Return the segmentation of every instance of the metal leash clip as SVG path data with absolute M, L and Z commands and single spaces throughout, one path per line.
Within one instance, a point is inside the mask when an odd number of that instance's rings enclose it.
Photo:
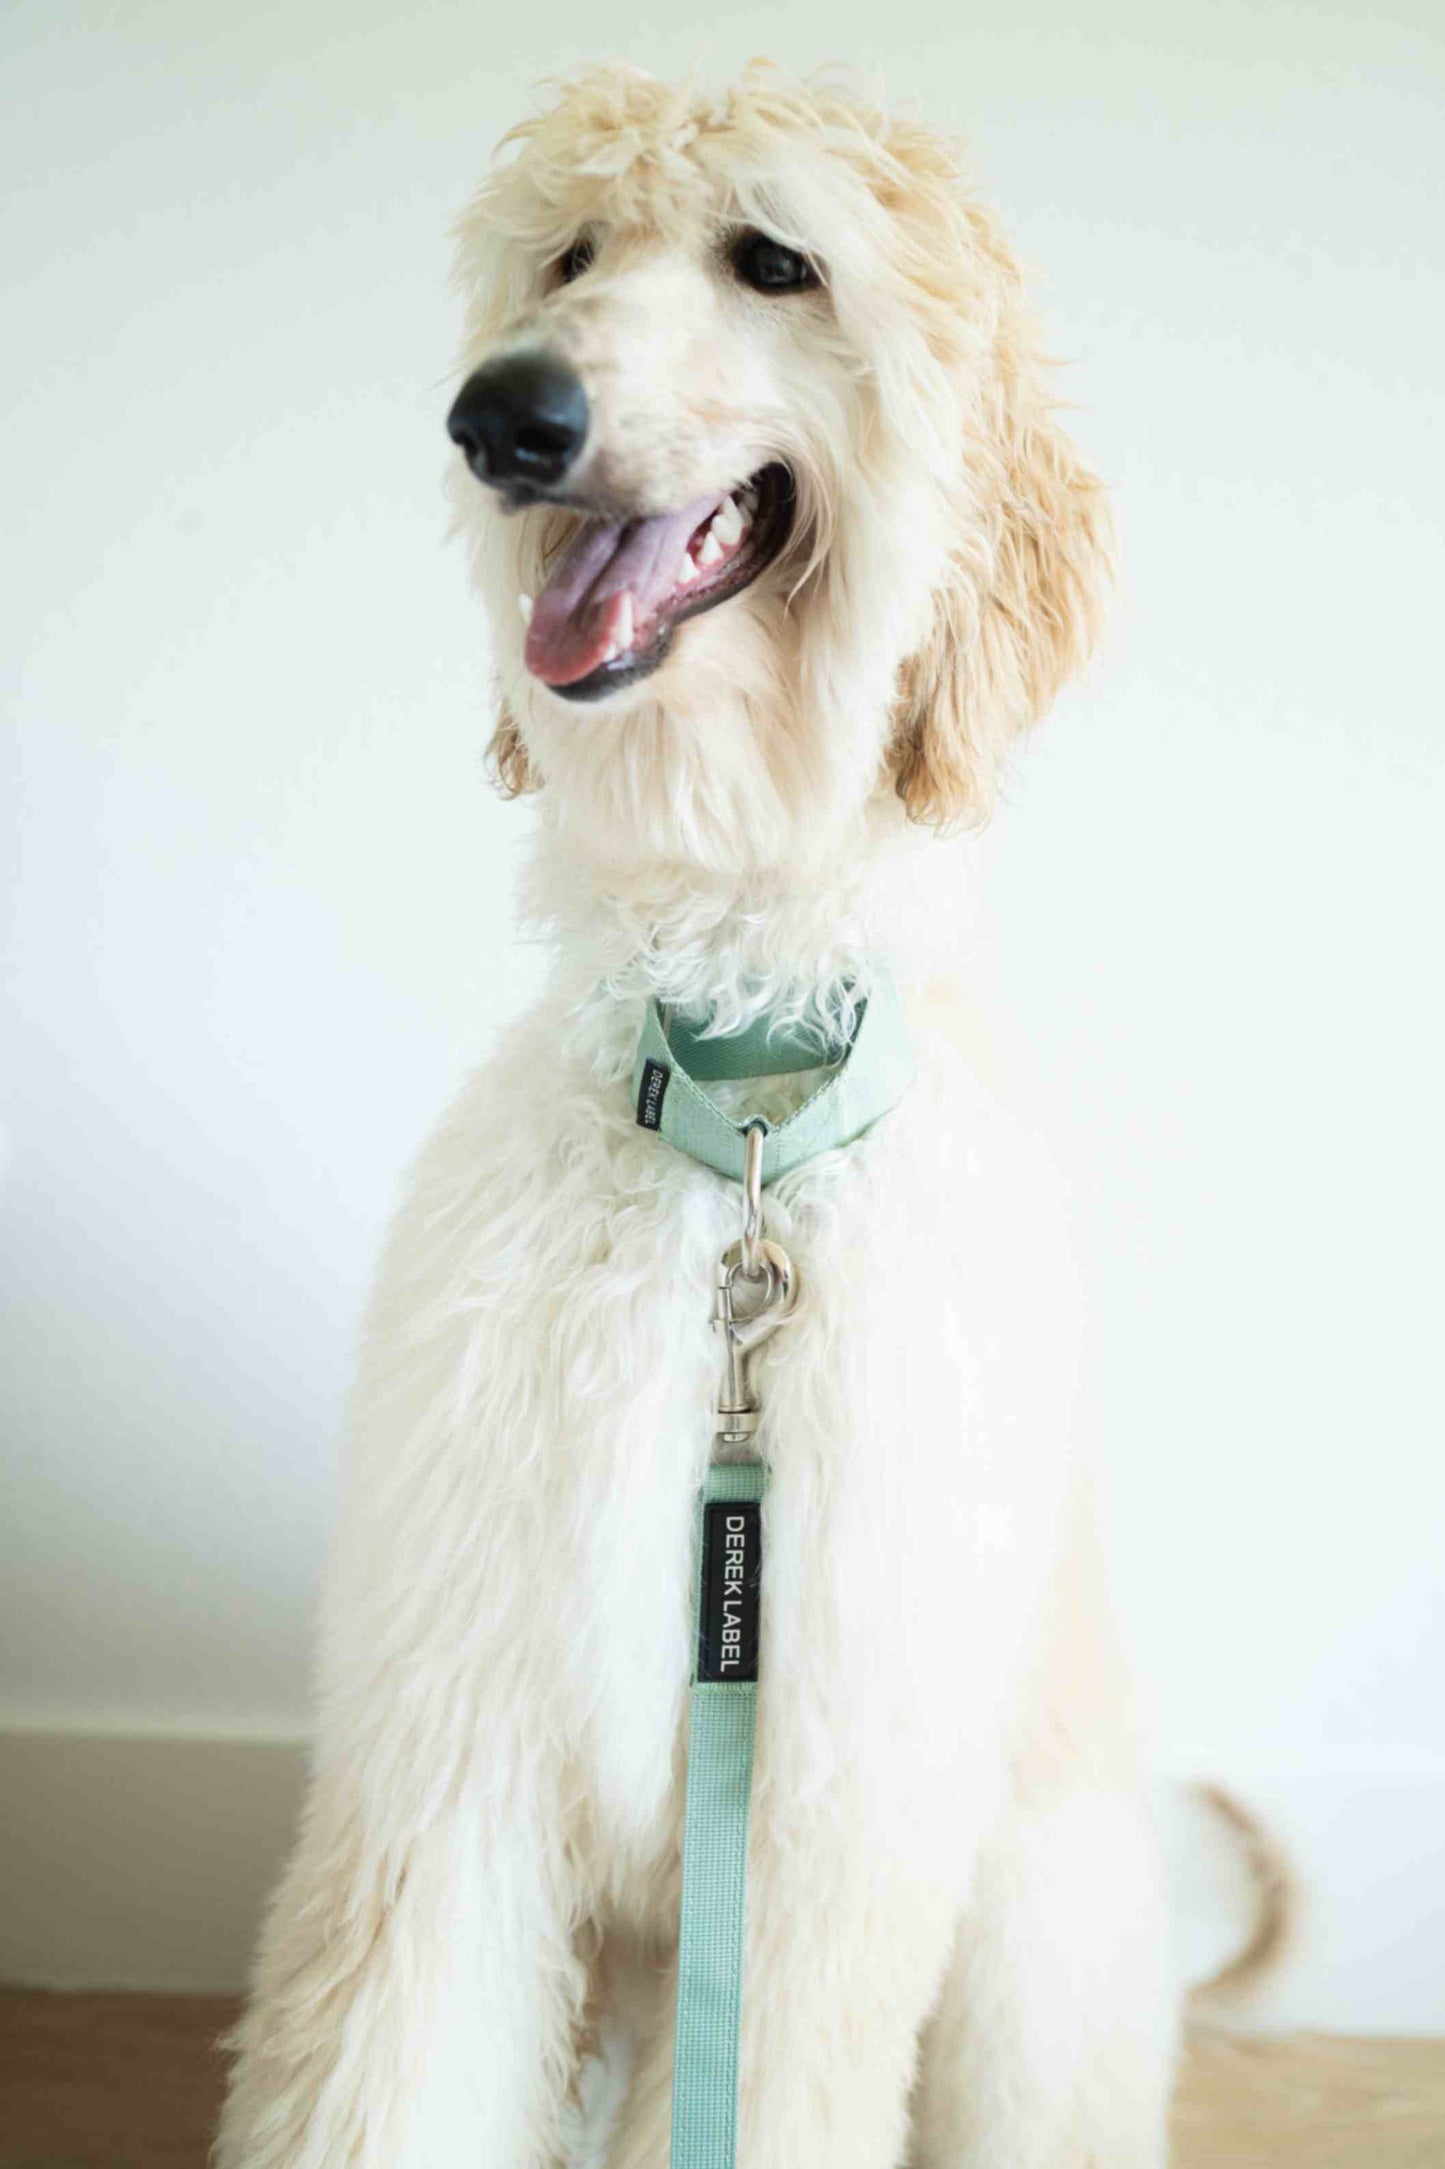
M 752 1443 L 762 1412 L 749 1380 L 749 1362 L 754 1351 L 791 1317 L 798 1288 L 792 1262 L 785 1250 L 762 1235 L 761 1179 L 765 1125 L 756 1122 L 746 1129 L 742 1237 L 725 1251 L 718 1266 L 713 1322 L 723 1342 L 724 1368 L 717 1404 L 716 1459 L 728 1459 Z

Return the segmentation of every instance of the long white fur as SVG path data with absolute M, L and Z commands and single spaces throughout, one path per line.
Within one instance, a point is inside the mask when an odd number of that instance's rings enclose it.
M 793 547 L 748 593 L 687 627 L 658 675 L 598 708 L 570 707 L 525 673 L 515 604 L 559 539 L 555 513 L 503 521 L 468 479 L 457 498 L 492 615 L 504 706 L 496 753 L 511 788 L 541 787 L 530 909 L 556 938 L 549 993 L 452 1109 L 412 1171 L 368 1319 L 322 1637 L 316 1773 L 298 1847 L 268 1919 L 216 2159 L 223 2169 L 553 2169 L 572 2142 L 581 2065 L 598 2034 L 632 2043 L 609 2169 L 662 2169 L 666 2161 L 694 1497 L 711 1438 L 710 1274 L 739 1219 L 735 1190 L 634 1126 L 627 1078 L 645 996 L 712 1003 L 726 1023 L 867 982 L 927 821 L 978 816 L 1003 748 L 1086 649 L 1107 559 L 1101 499 L 1052 422 L 1012 260 L 941 142 L 832 91 L 756 70 L 719 101 L 604 69 L 568 87 L 497 170 L 462 230 L 472 363 L 495 347 L 544 341 L 569 355 L 589 385 L 596 484 L 659 510 L 786 457 L 800 486 Z M 1173 1996 L 1153 1854 L 1069 1436 L 1075 1312 L 1057 1199 L 1036 1158 L 979 1089 L 914 990 L 919 1084 L 863 1142 L 801 1168 L 769 1192 L 769 1224 L 800 1268 L 800 1316 L 761 1362 L 770 1485 L 742 2071 L 741 2169 L 1159 2169 L 1174 2035 Z M 730 284 L 717 237 L 742 220 L 802 245 L 827 268 L 819 294 L 765 301 Z M 600 238 L 595 272 L 564 288 L 552 267 L 584 224 Z

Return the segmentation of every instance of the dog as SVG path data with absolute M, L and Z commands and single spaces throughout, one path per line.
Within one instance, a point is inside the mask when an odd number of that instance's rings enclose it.
M 504 790 L 537 795 L 528 909 L 554 943 L 548 991 L 448 1114 L 412 1171 L 370 1307 L 323 1620 L 318 1754 L 299 1844 L 267 1922 L 216 2156 L 221 2169 L 546 2169 L 568 2157 L 588 2050 L 625 2041 L 625 2084 L 596 2155 L 613 2169 L 663 2169 L 668 2148 L 696 1497 L 713 1435 L 712 1276 L 738 1225 L 738 1187 L 638 1125 L 630 1077 L 648 1002 L 733 1033 L 760 1019 L 854 1018 L 888 962 L 910 1012 L 917 1079 L 866 1134 L 787 1173 L 766 1191 L 767 1225 L 798 1265 L 797 1314 L 758 1361 L 770 1479 L 739 2106 L 742 2169 L 1161 2169 L 1179 2017 L 1166 1907 L 1070 1412 L 1078 1313 L 1057 1184 L 969 1073 L 944 1011 L 916 983 L 901 903 L 935 831 L 982 821 L 1011 746 L 1091 652 L 1111 567 L 1106 495 L 1059 427 L 1017 263 L 946 140 L 846 89 L 757 66 L 721 97 L 610 66 L 582 73 L 513 133 L 459 231 L 467 326 L 453 502 L 490 615 L 500 704 L 492 754 Z M 769 1120 L 797 1105 L 796 1077 L 752 1091 Z

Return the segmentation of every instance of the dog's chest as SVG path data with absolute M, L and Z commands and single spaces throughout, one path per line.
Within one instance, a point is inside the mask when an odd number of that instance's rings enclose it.
M 347 1592 L 344 1650 L 369 1669 L 376 1649 L 426 1640 L 429 1666 L 485 1737 L 499 1710 L 524 1709 L 528 1741 L 565 1762 L 567 1792 L 598 1834 L 600 1856 L 656 1872 L 674 1855 L 682 1731 L 691 1661 L 696 1495 L 713 1436 L 719 1360 L 710 1319 L 718 1257 L 738 1231 L 739 1191 L 632 1124 L 628 1101 L 524 1040 L 512 1066 L 482 1075 L 423 1157 L 394 1236 L 373 1314 L 348 1470 L 338 1584 Z M 791 1250 L 801 1286 L 796 1317 L 758 1358 L 769 1481 L 764 1507 L 758 1802 L 827 1802 L 847 1769 L 871 1771 L 871 1813 L 908 1815 L 908 1790 L 996 1731 L 1008 1677 L 1048 1562 L 1063 1488 L 1069 1363 L 1055 1232 L 1008 1134 L 957 1087 L 926 1070 L 901 1106 L 853 1146 L 810 1162 L 768 1193 L 768 1230 Z
M 872 1782 L 878 1813 L 893 1782 L 901 1814 L 917 1774 L 988 1740 L 1046 1560 L 1063 1464 L 1053 1385 L 1039 1359 L 1039 1273 L 1022 1273 L 1018 1224 L 1000 1229 L 989 1186 L 921 1154 L 904 1120 L 791 1185 L 774 1216 L 794 1256 L 803 1292 L 798 1315 L 756 1367 L 766 1413 L 759 1445 L 771 1467 L 764 1522 L 759 1794 L 822 1798 L 838 1768 L 877 1759 L 863 1743 L 875 1733 L 892 1739 L 889 1783 Z M 712 1438 L 718 1355 L 710 1322 L 712 1272 L 738 1211 L 735 1193 L 683 1162 L 649 1165 L 646 1210 L 637 1201 L 635 1158 L 623 1150 L 604 1240 L 554 1297 L 548 1351 L 551 1373 L 536 1587 L 555 1593 L 562 1721 L 604 1856 L 648 1865 L 671 1857 L 680 1805 L 679 1750 L 692 1654 L 696 1491 Z

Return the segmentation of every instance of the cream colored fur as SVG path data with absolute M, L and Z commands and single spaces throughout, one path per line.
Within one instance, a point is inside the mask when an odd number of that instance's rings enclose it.
M 570 516 L 539 509 L 508 521 L 459 473 L 456 502 L 491 613 L 503 712 L 495 752 L 510 788 L 540 788 L 531 911 L 556 939 L 549 994 L 455 1105 L 413 1170 L 370 1309 L 325 1616 L 316 1776 L 298 1847 L 268 1921 L 217 2156 L 225 2169 L 552 2169 L 572 2144 L 589 2044 L 621 2044 L 626 2083 L 610 2130 L 586 2141 L 610 2169 L 664 2169 L 667 2146 L 693 1499 L 709 1446 L 715 1373 L 708 1284 L 739 1217 L 734 1189 L 634 1126 L 627 1082 L 644 996 L 712 1003 L 724 1022 L 866 981 L 896 933 L 926 824 L 979 819 L 1008 744 L 1088 649 L 1107 564 L 1101 495 L 1055 426 L 1012 257 L 941 140 L 832 91 L 758 69 L 717 100 L 610 68 L 576 81 L 515 137 L 461 229 L 470 366 L 510 346 L 545 344 L 575 365 L 592 401 L 589 479 L 641 512 L 680 505 L 781 458 L 796 476 L 800 513 L 789 552 L 745 594 L 687 625 L 655 677 L 594 707 L 569 706 L 526 673 L 518 608 Z M 1034 1156 L 978 1088 L 928 1003 L 914 1000 L 920 1081 L 863 1142 L 799 1169 L 769 1192 L 769 1222 L 801 1273 L 799 1320 L 761 1363 L 771 1475 L 742 2069 L 742 2169 L 1160 2169 L 1175 2024 L 1162 1901 L 1069 1426 L 1075 1314 L 1057 1201 Z M 721 242 L 740 223 L 801 247 L 825 273 L 817 292 L 762 298 L 729 277 Z M 564 286 L 556 262 L 583 229 L 597 241 L 594 269 Z

